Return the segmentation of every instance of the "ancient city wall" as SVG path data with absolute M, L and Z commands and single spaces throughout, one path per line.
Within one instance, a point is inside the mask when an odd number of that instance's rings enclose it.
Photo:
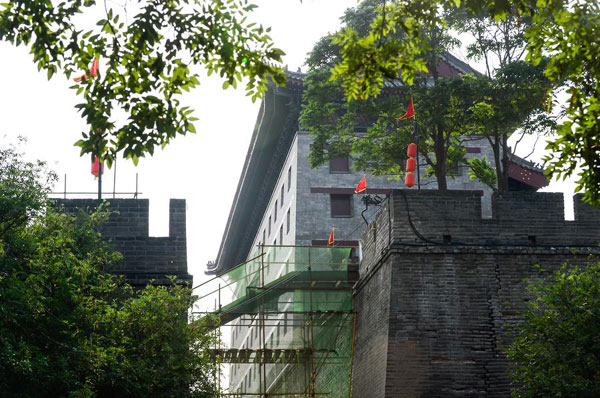
M 353 386 L 353 397 L 510 397 L 511 384 L 507 374 L 510 365 L 504 354 L 511 331 L 521 321 L 520 312 L 529 296 L 525 280 L 540 278 L 544 273 L 535 266 L 540 264 L 548 273 L 565 263 L 584 265 L 600 252 L 597 245 L 600 240 L 600 212 L 582 203 L 579 196 L 575 197 L 575 221 L 565 221 L 562 194 L 513 192 L 492 197 L 493 219 L 481 219 L 480 193 L 476 191 L 394 191 L 363 236 L 360 275 L 355 294 L 355 307 L 358 312 L 357 338 Z
M 102 236 L 107 239 L 116 250 L 123 254 L 123 261 L 117 266 L 109 270 L 115 274 L 124 275 L 133 286 L 144 286 L 151 281 L 158 283 L 167 283 L 167 275 L 176 277 L 181 281 L 192 283 L 192 277 L 187 271 L 186 222 L 186 207 L 185 200 L 179 199 L 171 199 L 169 210 L 169 237 L 149 237 L 149 201 L 145 199 L 111 199 L 104 201 L 104 205 L 113 212 L 108 221 L 101 227 Z M 58 208 L 72 214 L 81 211 L 89 211 L 97 207 L 99 201 L 90 199 L 55 199 Z

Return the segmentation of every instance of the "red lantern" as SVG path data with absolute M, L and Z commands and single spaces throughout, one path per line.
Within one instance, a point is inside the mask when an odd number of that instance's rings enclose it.
M 103 175 L 104 169 L 103 161 L 100 167 L 98 158 L 94 157 L 93 156 L 93 161 L 92 165 L 91 172 L 95 177 L 98 177 L 99 175 L 99 170 L 100 168 L 100 173 L 102 173 Z
M 406 175 L 405 180 L 405 185 L 408 187 L 413 187 L 415 182 L 415 177 L 414 173 L 410 172 L 409 171 Z
M 417 155 L 417 145 L 414 143 L 410 143 L 408 146 L 407 154 L 409 158 L 415 158 Z
M 408 158 L 406 162 L 406 171 L 409 172 L 414 172 L 416 169 L 416 159 L 412 158 Z

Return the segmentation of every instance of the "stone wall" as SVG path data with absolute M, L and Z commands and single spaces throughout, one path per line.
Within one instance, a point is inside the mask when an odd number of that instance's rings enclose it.
M 187 269 L 186 224 L 186 207 L 185 200 L 179 199 L 171 199 L 169 211 L 169 237 L 149 237 L 149 201 L 145 199 L 112 199 L 104 201 L 104 205 L 113 212 L 108 221 L 101 228 L 102 236 L 107 239 L 116 250 L 123 254 L 123 261 L 108 271 L 125 276 L 129 283 L 137 287 L 145 286 L 152 281 L 159 284 L 167 283 L 167 276 L 175 276 L 178 280 L 191 283 L 192 278 Z M 97 207 L 99 201 L 91 199 L 55 199 L 57 208 L 72 214 L 81 211 L 89 212 Z
M 600 254 L 597 244 L 600 240 L 600 212 L 582 203 L 580 195 L 575 197 L 575 221 L 564 221 L 562 194 L 518 192 L 494 196 L 492 201 L 493 219 L 482 219 L 480 193 L 475 191 L 393 191 L 363 236 L 360 275 L 355 294 L 355 305 L 358 315 L 353 397 L 510 397 L 511 385 L 507 373 L 510 365 L 504 354 L 510 333 L 521 320 L 520 313 L 526 300 L 530 299 L 525 280 L 534 280 L 568 262 L 573 265 L 585 265 L 594 256 Z M 546 271 L 540 271 L 535 264 L 541 265 Z

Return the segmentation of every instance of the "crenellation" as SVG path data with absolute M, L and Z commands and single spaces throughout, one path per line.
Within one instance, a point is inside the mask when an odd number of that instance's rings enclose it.
M 493 200 L 494 217 L 490 219 L 481 218 L 481 206 L 477 199 L 478 191 L 403 191 L 395 190 L 390 198 L 396 217 L 392 227 L 392 235 L 395 243 L 432 244 L 442 244 L 448 239 L 451 244 L 510 245 L 551 245 L 564 246 L 568 240 L 568 245 L 579 246 L 591 245 L 600 240 L 600 231 L 596 226 L 600 220 L 600 212 L 575 198 L 576 221 L 567 221 L 564 217 L 564 199 L 561 193 L 513 192 L 501 195 L 494 195 Z
M 563 197 L 559 194 L 535 193 L 499 195 L 494 196 L 494 218 L 481 219 L 478 192 L 393 191 L 375 217 L 375 221 L 366 229 L 361 241 L 362 259 L 359 269 L 360 277 L 355 289 L 355 307 L 359 313 L 353 384 L 358 386 L 352 396 L 426 398 L 435 397 L 510 397 L 512 386 L 508 376 L 509 362 L 503 352 L 510 342 L 511 334 L 522 321 L 520 314 L 531 294 L 526 288 L 526 280 L 536 280 L 560 267 L 567 261 L 574 266 L 585 266 L 589 261 L 600 258 L 600 223 L 595 222 L 600 212 L 575 200 L 576 221 L 564 221 Z M 442 240 L 445 234 L 452 235 L 449 243 Z M 375 372 L 368 382 L 363 375 Z M 368 393 L 363 387 L 367 383 Z
M 531 222 L 531 220 L 558 221 L 565 221 L 564 208 L 564 197 L 562 193 L 538 192 L 517 191 L 515 192 L 495 193 L 492 197 L 492 209 L 493 219 L 498 220 L 511 220 L 524 222 Z
M 101 228 L 102 236 L 109 241 L 114 248 L 123 255 L 123 261 L 109 269 L 113 273 L 125 276 L 128 282 L 137 287 L 142 287 L 151 282 L 158 284 L 168 283 L 167 276 L 174 276 L 182 282 L 191 283 L 193 278 L 187 271 L 186 214 L 186 207 L 185 200 L 179 199 L 171 199 L 169 213 L 169 237 L 149 237 L 149 201 L 145 199 L 112 199 L 102 202 L 102 206 L 111 210 L 110 218 Z M 98 201 L 90 199 L 55 199 L 56 207 L 68 213 L 74 214 L 80 211 L 90 212 L 98 207 Z
M 584 202 L 583 201 L 583 194 L 575 194 L 573 198 L 574 210 L 574 220 L 580 224 L 587 225 L 598 225 L 600 222 L 600 212 L 599 210 Z

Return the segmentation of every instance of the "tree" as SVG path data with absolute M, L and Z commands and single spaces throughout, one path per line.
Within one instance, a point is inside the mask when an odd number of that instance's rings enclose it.
M 508 63 L 495 70 L 491 78 L 481 84 L 480 92 L 481 96 L 473 104 L 469 110 L 471 112 L 468 130 L 472 133 L 486 138 L 490 144 L 494 157 L 494 171 L 496 175 L 497 187 L 499 191 L 504 192 L 508 191 L 508 162 L 514 156 L 508 144 L 508 137 L 519 131 L 522 137 L 517 141 L 516 147 L 525 134 L 541 136 L 555 130 L 555 118 L 547 112 L 546 93 L 551 87 L 550 81 L 543 75 L 543 67 L 533 66 L 519 60 Z
M 139 397 L 158 396 L 181 397 L 212 397 L 216 396 L 215 366 L 207 351 L 215 342 L 215 334 L 205 332 L 198 323 L 188 324 L 186 315 L 194 300 L 188 288 L 175 283 L 171 286 L 150 286 L 136 292 L 122 280 L 103 271 L 122 257 L 103 242 L 98 232 L 98 225 L 109 215 L 105 210 L 89 215 L 82 213 L 75 217 L 55 212 L 46 197 L 53 175 L 45 173 L 44 164 L 24 162 L 16 149 L 0 149 L 0 397 Z
M 410 142 L 413 129 L 411 121 L 397 122 L 396 117 L 402 114 L 412 96 L 416 101 L 419 116 L 417 121 L 419 134 L 423 137 L 419 150 L 437 181 L 439 189 L 446 189 L 446 175 L 465 157 L 460 145 L 460 137 L 464 123 L 459 114 L 452 118 L 446 118 L 449 107 L 462 108 L 471 82 L 462 85 L 463 80 L 456 78 L 447 79 L 439 75 L 436 64 L 456 42 L 439 25 L 431 25 L 425 33 L 435 38 L 424 62 L 432 65 L 430 74 L 421 74 L 415 80 L 415 87 L 410 91 L 398 84 L 396 70 L 384 77 L 391 87 L 386 94 L 377 99 L 360 98 L 347 102 L 343 100 L 345 86 L 331 80 L 331 63 L 339 62 L 344 47 L 337 34 L 328 44 L 327 39 L 318 42 L 307 61 L 311 70 L 306 80 L 307 86 L 303 98 L 303 107 L 300 126 L 311 131 L 315 137 L 315 144 L 311 147 L 310 160 L 313 167 L 320 165 L 333 156 L 352 155 L 356 168 L 372 171 L 376 175 L 402 175 L 402 165 L 405 159 L 406 145 Z M 347 29 L 364 32 L 369 29 L 368 21 L 374 17 L 379 1 L 365 1 L 356 8 L 348 10 L 343 19 Z M 367 133 L 356 133 L 357 128 Z
M 514 392 L 514 397 L 596 397 L 600 395 L 600 264 L 596 263 L 582 268 L 565 268 L 529 286 L 535 298 L 528 305 L 527 310 L 524 314 L 524 322 L 519 328 L 514 340 L 508 351 L 508 357 L 517 364 L 512 372 L 513 380 L 520 386 Z
M 432 25 L 441 23 L 443 12 L 450 13 L 462 7 L 470 15 L 486 15 L 497 21 L 506 21 L 509 15 L 517 16 L 517 21 L 527 19 L 529 24 L 524 35 L 527 40 L 526 59 L 531 65 L 539 65 L 546 55 L 549 59 L 545 67 L 545 75 L 558 87 L 565 88 L 570 95 L 569 104 L 564 111 L 566 118 L 557 128 L 558 137 L 548 142 L 547 148 L 553 151 L 545 159 L 550 175 L 557 178 L 571 175 L 581 165 L 577 189 L 584 191 L 584 200 L 595 205 L 600 204 L 600 168 L 598 150 L 600 143 L 600 64 L 596 61 L 600 48 L 600 6 L 598 2 L 553 0 L 478 1 L 442 0 L 393 0 L 379 8 L 368 32 L 363 37 L 354 29 L 347 29 L 339 33 L 336 39 L 341 47 L 342 60 L 335 64 L 334 78 L 341 80 L 348 98 L 366 98 L 380 93 L 385 77 L 400 70 L 404 81 L 408 84 L 412 84 L 417 73 L 428 70 L 423 61 L 424 51 L 428 45 L 428 37 L 421 34 L 422 30 Z
M 280 84 L 284 82 L 283 69 L 273 64 L 281 61 L 282 51 L 274 47 L 267 30 L 262 26 L 246 22 L 247 15 L 256 7 L 245 0 L 167 1 L 125 2 L 122 9 L 114 8 L 105 0 L 103 6 L 91 0 L 79 0 L 63 2 L 13 0 L 0 4 L 0 38 L 16 45 L 29 45 L 37 68 L 46 70 L 49 79 L 57 72 L 82 79 L 71 87 L 85 100 L 76 106 L 89 126 L 89 131 L 82 133 L 83 138 L 77 142 L 82 154 L 91 153 L 106 160 L 109 166 L 118 152 L 137 163 L 139 157 L 153 153 L 156 146 L 164 146 L 179 134 L 194 133 L 192 110 L 181 105 L 179 98 L 182 91 L 188 91 L 200 84 L 198 69 L 192 69 L 194 65 L 202 66 L 209 74 L 216 73 L 224 79 L 224 89 L 246 80 L 246 92 L 255 100 L 265 91 L 267 77 Z M 124 111 L 127 115 L 126 122 L 118 124 L 116 114 Z M 104 14 L 94 25 L 85 23 L 99 12 Z M 99 71 L 88 71 L 97 60 L 100 66 Z
M 473 13 L 463 8 L 454 13 L 450 25 L 460 33 L 470 34 L 474 40 L 467 47 L 467 58 L 477 60 L 484 60 L 486 68 L 484 74 L 488 79 L 485 96 L 478 101 L 472 108 L 474 122 L 471 126 L 474 132 L 487 138 L 493 151 L 495 179 L 499 192 L 508 191 L 508 162 L 525 134 L 538 136 L 555 130 L 555 118 L 550 115 L 547 100 L 547 93 L 553 86 L 543 73 L 546 60 L 536 66 L 530 65 L 522 61 L 527 43 L 525 33 L 530 24 L 530 19 L 519 17 L 513 8 L 502 20 L 496 20 L 486 12 Z M 521 136 L 512 152 L 508 145 L 508 138 L 519 129 Z M 472 170 L 476 173 L 484 171 L 473 167 L 479 160 L 471 159 Z
M 345 27 L 330 40 L 323 39 L 316 45 L 307 62 L 311 69 L 308 75 L 301 118 L 302 127 L 311 131 L 315 137 L 315 145 L 311 148 L 310 159 L 313 167 L 324 163 L 329 157 L 352 154 L 356 168 L 372 171 L 375 175 L 401 175 L 408 142 L 416 139 L 411 123 L 395 121 L 396 117 L 402 114 L 410 98 L 414 98 L 417 116 L 415 123 L 420 140 L 419 153 L 428 167 L 428 174 L 435 177 L 439 189 L 447 189 L 447 179 L 459 165 L 465 164 L 472 169 L 475 176 L 494 188 L 504 192 L 508 190 L 508 159 L 510 154 L 506 139 L 515 129 L 525 127 L 524 132 L 529 132 L 542 125 L 551 125 L 547 118 L 542 99 L 549 85 L 540 68 L 532 67 L 508 56 L 503 56 L 504 62 L 498 70 L 490 67 L 488 76 L 478 75 L 445 76 L 439 72 L 439 64 L 448 61 L 449 51 L 459 44 L 458 39 L 450 35 L 448 25 L 463 26 L 472 19 L 463 14 L 446 12 L 419 31 L 419 35 L 428 39 L 422 43 L 427 48 L 420 57 L 428 72 L 415 69 L 411 78 L 412 86 L 408 88 L 401 80 L 393 66 L 375 77 L 386 83 L 386 88 L 376 92 L 376 98 L 369 94 L 358 96 L 359 87 L 350 79 L 340 80 L 335 78 L 343 75 L 340 66 L 350 55 L 344 51 L 358 51 L 359 43 L 370 28 L 365 22 L 376 18 L 378 1 L 365 1 L 353 10 L 349 10 L 344 17 Z M 487 137 L 494 151 L 495 168 L 483 159 L 466 163 L 463 143 L 468 139 Z M 511 39 L 511 45 L 504 40 L 491 40 L 486 48 L 475 47 L 471 52 L 486 58 L 491 50 L 497 51 L 499 42 L 501 54 L 513 55 L 519 42 Z M 377 47 L 387 54 L 398 50 L 397 42 L 402 42 L 404 34 L 390 32 L 391 40 L 382 41 Z M 368 73 L 361 71 L 361 83 L 369 81 Z M 382 12 L 380 23 L 383 30 L 387 29 Z M 487 29 L 500 29 L 488 21 Z M 354 41 L 345 41 L 351 31 Z M 367 133 L 355 133 L 360 128 Z M 331 65 L 338 64 L 331 72 Z

